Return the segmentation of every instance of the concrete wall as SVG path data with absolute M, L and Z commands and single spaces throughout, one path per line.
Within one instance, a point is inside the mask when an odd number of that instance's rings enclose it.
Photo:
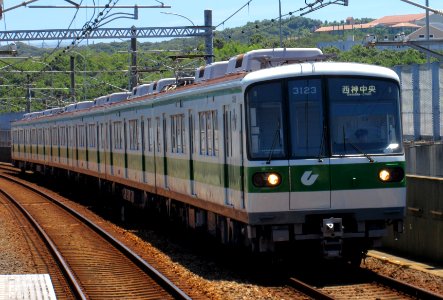
M 406 173 L 412 175 L 428 176 L 435 177 L 439 177 L 443 178 L 443 143 L 405 143 L 406 165 Z
M 406 216 L 404 226 L 404 233 L 400 235 L 398 240 L 394 239 L 393 234 L 383 240 L 384 246 L 414 257 L 423 259 L 439 263 L 443 263 L 443 178 L 416 176 L 408 175 L 407 180 L 407 193 Z

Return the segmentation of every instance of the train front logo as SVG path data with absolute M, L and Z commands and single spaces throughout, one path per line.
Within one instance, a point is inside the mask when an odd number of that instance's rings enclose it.
M 312 171 L 305 171 L 302 176 L 301 179 L 302 184 L 306 186 L 310 186 L 313 185 L 319 176 L 318 174 L 312 174 Z

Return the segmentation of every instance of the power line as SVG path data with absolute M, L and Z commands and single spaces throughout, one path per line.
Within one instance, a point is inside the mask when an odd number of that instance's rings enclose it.
M 254 0 L 249 0 L 248 2 L 241 7 L 226 19 L 216 26 L 214 27 L 217 28 L 222 25 L 234 16 L 244 8 L 247 6 L 249 7 L 249 4 Z

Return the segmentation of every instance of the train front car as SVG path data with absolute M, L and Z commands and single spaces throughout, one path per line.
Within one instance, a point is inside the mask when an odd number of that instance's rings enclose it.
M 348 258 L 358 263 L 362 254 L 386 235 L 389 225 L 393 225 L 395 232 L 401 231 L 406 199 L 405 176 L 405 161 L 402 140 L 399 78 L 393 71 L 385 68 L 361 64 L 320 62 L 296 64 L 254 72 L 245 77 L 246 146 L 248 159 L 245 165 L 247 182 L 246 203 L 249 219 L 249 233 L 260 251 L 274 251 L 276 245 L 293 244 L 296 249 L 316 249 L 326 258 Z

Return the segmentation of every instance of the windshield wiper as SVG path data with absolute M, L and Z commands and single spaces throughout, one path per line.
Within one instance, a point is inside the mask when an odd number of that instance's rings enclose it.
M 349 144 L 357 151 L 364 156 L 372 163 L 374 162 L 374 161 L 371 156 L 365 153 L 362 149 L 358 147 L 354 144 L 353 143 L 348 141 Z
M 280 121 L 277 121 L 277 127 L 274 136 L 270 151 L 268 159 L 266 162 L 266 164 L 270 164 L 272 157 L 277 141 L 278 140 L 280 139 Z
M 322 124 L 323 129 L 322 131 L 320 147 L 318 157 L 318 162 L 323 162 L 323 153 L 325 145 L 326 127 L 323 119 L 323 126 Z
M 367 154 L 360 148 L 354 144 L 352 142 L 348 141 L 349 145 L 350 145 L 358 152 L 364 156 L 368 159 L 371 164 L 372 162 L 373 164 L 374 160 L 371 156 Z M 346 155 L 346 140 L 345 129 L 343 125 L 343 139 L 344 155 Z

